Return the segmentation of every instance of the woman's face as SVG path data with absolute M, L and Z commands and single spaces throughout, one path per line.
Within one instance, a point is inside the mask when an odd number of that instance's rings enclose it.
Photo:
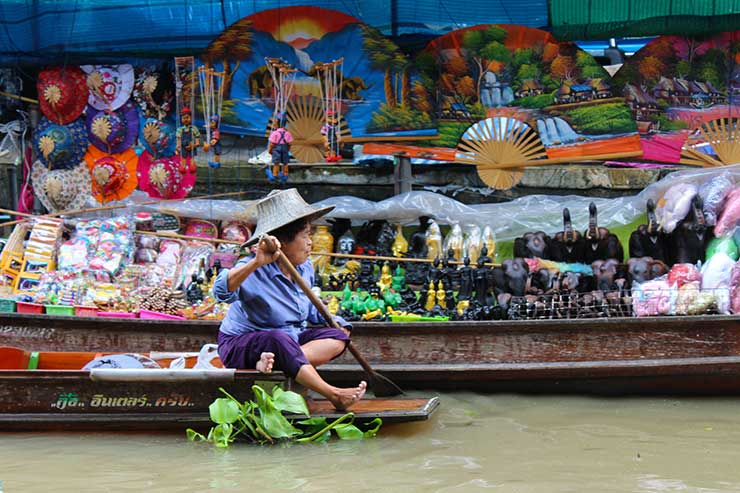
M 310 235 L 311 235 L 311 224 L 306 224 L 304 228 L 297 233 L 293 240 L 282 243 L 282 251 L 295 267 L 296 266 L 300 265 L 306 261 L 311 253 L 312 243 Z

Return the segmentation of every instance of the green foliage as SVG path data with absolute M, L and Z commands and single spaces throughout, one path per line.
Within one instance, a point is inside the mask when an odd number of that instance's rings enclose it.
M 538 79 L 540 72 L 539 67 L 535 64 L 522 64 L 518 70 L 516 78 L 518 83 L 521 84 L 522 81 L 528 79 Z
M 554 78 L 550 75 L 548 73 L 544 73 L 541 80 L 545 88 L 545 91 L 554 93 L 560 87 L 561 83 L 560 81 Z
M 490 27 L 485 30 L 485 37 L 487 41 L 496 41 L 501 43 L 504 42 L 508 34 L 508 32 L 503 28 L 499 26 L 495 25 L 491 25 Z
M 532 64 L 534 61 L 534 51 L 530 48 L 519 48 L 514 51 L 513 58 L 513 63 L 517 66 L 521 66 L 527 64 Z
M 249 442 L 263 444 L 287 440 L 299 442 L 326 442 L 330 437 L 333 429 L 340 439 L 356 440 L 376 436 L 383 422 L 378 418 L 370 422 L 364 432 L 354 424 L 354 414 L 350 412 L 332 422 L 327 422 L 326 418 L 311 417 L 304 399 L 299 394 L 284 390 L 278 386 L 274 387 L 272 395 L 256 384 L 252 388 L 256 401 L 240 402 L 221 388 L 227 398 L 217 398 L 209 407 L 210 416 L 215 425 L 206 436 L 191 429 L 186 430 L 188 441 L 208 441 L 221 448 L 227 447 L 237 439 L 244 439 Z M 310 417 L 299 421 L 289 419 L 282 413 L 288 413 Z
M 677 62 L 675 67 L 676 75 L 681 78 L 685 78 L 688 77 L 691 71 L 691 64 L 686 60 L 681 60 Z
M 533 96 L 529 96 L 512 101 L 508 106 L 513 106 L 532 109 L 541 109 L 554 104 L 554 92 L 552 93 L 544 93 L 540 95 Z
M 434 79 L 437 75 L 438 69 L 434 55 L 429 51 L 423 51 L 415 58 L 414 63 L 416 67 L 419 72 L 423 77 L 425 76 Z
M 590 66 L 597 65 L 595 61 L 591 55 L 584 51 L 579 50 L 576 55 L 576 66 L 580 68 L 584 68 Z
M 601 66 L 595 65 L 590 65 L 582 68 L 582 78 L 587 79 L 604 78 L 608 77 L 608 73 Z
M 499 41 L 492 41 L 487 44 L 480 50 L 480 54 L 486 59 L 490 61 L 498 61 L 508 65 L 512 59 L 512 54 L 510 50 Z
M 689 124 L 685 121 L 681 120 L 669 120 L 665 114 L 652 116 L 651 120 L 659 123 L 661 131 L 671 131 L 682 130 L 688 128 Z
M 398 72 L 409 62 L 404 55 L 392 41 L 384 36 L 376 29 L 366 25 L 361 25 L 363 32 L 363 49 L 366 53 L 374 69 L 385 71 L 388 67 L 393 72 Z
M 430 144 L 434 146 L 452 148 L 456 147 L 461 137 L 470 125 L 470 122 L 458 122 L 440 121 L 438 124 L 438 137 L 430 141 Z
M 463 33 L 462 45 L 464 48 L 476 53 L 480 51 L 484 47 L 487 42 L 484 31 L 480 30 L 470 30 Z
M 627 105 L 622 103 L 610 103 L 605 104 L 586 106 L 563 111 L 563 116 L 567 118 L 578 132 L 584 134 L 627 133 L 636 131 L 636 126 L 629 109 Z
M 414 109 L 406 105 L 399 105 L 392 108 L 383 102 L 374 114 L 368 127 L 368 132 L 383 132 L 405 130 L 412 130 L 432 128 L 433 124 L 429 114 Z
M 471 116 L 471 119 L 478 120 L 484 119 L 487 115 L 487 107 L 480 102 L 468 105 L 468 109 Z

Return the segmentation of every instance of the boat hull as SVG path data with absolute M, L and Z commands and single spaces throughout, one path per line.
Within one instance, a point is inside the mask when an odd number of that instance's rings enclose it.
M 284 379 L 281 373 L 265 375 L 252 371 L 237 371 L 219 370 L 203 372 L 184 370 L 172 372 L 147 369 L 136 372 L 128 379 L 116 374 L 131 375 L 130 371 L 114 369 L 107 372 L 109 376 L 105 378 L 96 377 L 96 372 L 65 370 L 0 370 L 0 431 L 76 430 L 181 431 L 191 427 L 202 432 L 213 426 L 209 416 L 208 406 L 218 397 L 223 397 L 220 387 L 242 402 L 252 398 L 251 388 L 255 383 L 267 388 L 278 383 L 289 387 L 292 382 Z M 386 423 L 427 420 L 439 404 L 439 399 L 435 398 L 364 399 L 354 407 L 356 421 L 365 422 L 379 417 Z M 338 417 L 344 414 L 334 410 L 328 402 L 308 400 L 311 416 Z M 191 378 L 190 373 L 207 377 Z
M 705 316 L 515 321 L 428 323 L 356 323 L 352 335 L 354 343 L 371 365 L 405 389 L 473 390 L 491 392 L 535 392 L 619 394 L 695 394 L 740 395 L 740 372 L 734 358 L 740 356 L 740 316 Z M 216 342 L 218 322 L 120 320 L 0 314 L 0 345 L 9 345 L 31 350 L 79 350 L 107 352 L 196 351 L 204 344 Z M 320 370 L 334 384 L 355 384 L 363 374 L 349 354 L 345 354 Z

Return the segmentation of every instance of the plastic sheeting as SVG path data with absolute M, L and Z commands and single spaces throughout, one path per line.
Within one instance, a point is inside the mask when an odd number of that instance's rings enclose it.
M 472 225 L 491 226 L 498 240 L 511 240 L 529 231 L 543 230 L 550 235 L 562 230 L 562 209 L 568 206 L 575 229 L 586 229 L 588 222 L 588 206 L 592 201 L 597 205 L 599 225 L 609 228 L 630 224 L 644 214 L 647 200 L 651 198 L 657 201 L 672 185 L 682 182 L 701 184 L 707 180 L 722 173 L 728 173 L 740 184 L 740 164 L 724 167 L 678 171 L 647 187 L 637 195 L 617 198 L 598 198 L 573 195 L 560 196 L 546 195 L 532 195 L 501 203 L 467 205 L 445 196 L 431 192 L 413 191 L 378 202 L 371 201 L 351 196 L 339 196 L 316 202 L 316 206 L 336 205 L 335 209 L 325 217 L 348 218 L 358 225 L 366 220 L 383 219 L 406 225 L 416 224 L 419 215 L 433 216 L 438 223 L 447 225 L 458 223 L 464 227 Z

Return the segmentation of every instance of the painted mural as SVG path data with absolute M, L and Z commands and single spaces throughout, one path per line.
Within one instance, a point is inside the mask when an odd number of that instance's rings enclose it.
M 516 25 L 481 25 L 455 31 L 432 41 L 415 61 L 421 77 L 412 87 L 412 94 L 430 101 L 430 108 L 438 121 L 439 138 L 432 143 L 440 146 L 455 147 L 472 122 L 500 118 L 514 118 L 537 132 L 549 160 L 618 154 L 637 154 L 640 150 L 637 129 L 629 109 L 621 95 L 614 93 L 611 78 L 593 57 L 570 42 L 558 42 L 548 32 Z M 507 132 L 514 138 L 518 138 L 518 132 Z
M 615 90 L 624 95 L 639 129 L 645 159 L 675 162 L 691 160 L 683 148 L 688 139 L 698 151 L 714 155 L 713 149 L 707 145 L 699 129 L 702 125 L 719 119 L 737 117 L 740 99 L 740 31 L 717 34 L 706 38 L 692 38 L 677 36 L 661 36 L 650 42 L 626 62 L 614 77 Z
M 327 93 L 316 68 L 333 61 L 341 60 L 337 91 L 342 121 L 352 137 L 436 134 L 433 120 L 425 110 L 430 103 L 411 90 L 416 79 L 411 62 L 398 48 L 378 31 L 343 13 L 314 7 L 293 7 L 263 11 L 245 18 L 231 25 L 208 46 L 201 58 L 201 64 L 224 71 L 222 130 L 244 134 L 264 136 L 275 113 L 278 89 L 266 63 L 266 58 L 280 59 L 288 66 L 296 70 L 288 101 L 290 120 L 301 119 L 300 124 L 294 122 L 292 130 L 297 140 L 314 138 L 323 121 L 323 113 L 316 110 Z

